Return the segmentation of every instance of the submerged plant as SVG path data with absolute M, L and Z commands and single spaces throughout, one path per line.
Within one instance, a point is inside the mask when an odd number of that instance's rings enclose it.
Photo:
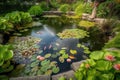
M 71 38 L 83 39 L 82 38 L 88 37 L 88 32 L 80 29 L 67 29 L 65 30 L 61 33 L 56 34 L 62 39 Z

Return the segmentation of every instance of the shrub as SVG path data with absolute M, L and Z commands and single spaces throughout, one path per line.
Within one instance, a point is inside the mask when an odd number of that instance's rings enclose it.
M 120 33 L 118 34 L 114 37 L 114 38 L 107 42 L 109 43 L 106 43 L 105 48 L 120 48 Z
M 120 73 L 120 61 L 119 63 L 120 57 L 120 51 L 118 50 L 111 51 L 107 50 L 103 50 L 105 51 L 95 51 L 90 54 L 90 59 L 88 59 L 80 65 L 80 68 L 75 72 L 75 76 L 77 80 L 117 80 L 120 78 L 116 77 L 118 73 L 119 75 Z
M 46 11 L 50 9 L 48 4 L 46 3 L 48 2 L 43 1 L 42 2 L 41 1 L 39 5 L 43 11 Z M 48 6 L 47 7 L 47 5 L 48 5 Z
M 82 3 L 78 5 L 75 10 L 75 14 L 79 16 L 83 16 L 82 15 L 85 10 L 85 7 Z
M 7 22 L 9 21 L 4 18 L 2 16 L 0 19 L 0 30 L 9 30 L 13 28 L 13 24 L 9 22 Z
M 1 76 L 0 74 L 0 80 L 4 80 L 2 79 L 7 80 L 8 80 L 7 76 L 5 75 L 4 74 L 4 73 L 12 71 L 14 67 L 13 64 L 12 66 L 10 61 L 13 56 L 13 51 L 11 50 L 11 46 L 9 45 L 0 45 L 0 72 Z
M 64 4 L 60 6 L 59 11 L 61 11 L 65 13 L 70 10 L 70 5 L 66 4 Z
M 28 11 L 31 15 L 40 16 L 42 14 L 43 10 L 42 9 L 39 5 L 34 5 L 36 6 L 32 6 Z

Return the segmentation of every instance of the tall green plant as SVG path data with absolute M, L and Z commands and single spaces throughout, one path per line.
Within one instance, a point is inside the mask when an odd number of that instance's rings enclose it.
M 36 6 L 32 6 L 28 11 L 31 15 L 40 16 L 42 14 L 43 10 L 42 9 L 39 5 L 34 5 Z
M 70 11 L 70 5 L 68 4 L 64 4 L 60 6 L 59 11 L 63 11 L 61 12 L 65 13 L 69 11 Z
M 13 56 L 13 51 L 11 50 L 11 46 L 9 45 L 0 45 L 0 80 L 8 80 L 7 76 L 3 74 L 11 71 L 12 71 L 14 67 L 13 64 L 12 66 L 10 61 Z

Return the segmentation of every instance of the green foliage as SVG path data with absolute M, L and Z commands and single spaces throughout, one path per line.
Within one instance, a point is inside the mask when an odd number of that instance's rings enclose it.
M 85 5 L 84 7 L 83 3 L 81 3 L 76 7 L 75 12 L 75 14 L 79 16 L 82 16 L 83 12 L 85 12 Z
M 43 11 L 48 11 L 50 9 L 48 4 L 46 3 L 48 2 L 43 1 L 42 2 L 41 1 L 39 5 Z M 48 6 L 47 7 L 47 5 L 48 5 Z
M 31 15 L 40 16 L 42 14 L 43 10 L 42 9 L 39 5 L 34 5 L 36 6 L 32 6 L 28 11 Z
M 120 48 L 120 33 L 118 33 L 114 38 L 108 41 L 108 44 L 107 42 L 104 48 Z
M 12 71 L 14 68 L 13 64 L 12 66 L 10 61 L 11 60 L 13 56 L 13 52 L 10 45 L 0 45 L 0 74 L 4 74 L 4 73 Z M 0 75 L 0 80 L 8 80 L 8 77 L 5 75 Z
M 65 13 L 69 11 L 70 11 L 70 5 L 68 4 L 64 4 L 60 6 L 59 11 L 61 11 Z
M 9 30 L 13 28 L 13 24 L 11 23 L 6 19 L 2 17 L 0 19 L 0 30 L 7 30 L 5 31 Z
M 78 38 L 76 39 L 88 37 L 88 32 L 85 31 L 80 29 L 67 29 L 65 30 L 61 33 L 56 34 L 62 39 L 71 38 Z
M 95 22 L 85 21 L 86 20 L 82 20 L 79 22 L 79 26 L 82 27 L 88 28 L 93 27 L 95 26 Z
M 80 68 L 75 72 L 75 76 L 77 80 L 97 80 L 95 79 L 100 80 L 117 80 L 115 76 L 116 76 L 116 72 L 118 74 L 120 74 L 120 70 L 115 68 L 114 65 L 116 64 L 120 64 L 119 59 L 120 61 L 120 58 L 118 54 L 120 54 L 120 50 L 111 50 L 113 51 L 109 50 L 104 50 L 102 51 L 95 51 L 90 54 L 90 59 L 88 59 L 80 65 Z
M 9 45 L 0 45 L 0 65 L 1 67 L 4 63 L 4 61 L 6 61 L 12 58 L 13 56 L 13 51 L 11 50 L 11 46 Z

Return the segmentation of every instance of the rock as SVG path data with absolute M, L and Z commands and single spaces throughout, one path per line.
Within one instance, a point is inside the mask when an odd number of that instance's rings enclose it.
M 52 80 L 57 80 L 62 76 L 63 76 L 68 80 L 71 78 L 75 79 L 73 78 L 75 78 L 74 75 L 74 71 L 72 70 L 65 72 L 55 75 L 52 76 Z
M 27 77 L 22 77 L 14 78 L 10 78 L 10 80 L 50 80 L 50 75 L 39 75 L 41 76 L 37 76 Z
M 4 35 L 0 34 L 0 44 L 3 43 L 3 36 Z
M 81 63 L 86 61 L 84 60 L 81 61 L 72 63 L 71 66 L 71 68 L 75 71 L 79 68 Z
M 95 18 L 94 21 L 98 24 L 103 24 L 106 20 L 107 19 L 101 18 Z

